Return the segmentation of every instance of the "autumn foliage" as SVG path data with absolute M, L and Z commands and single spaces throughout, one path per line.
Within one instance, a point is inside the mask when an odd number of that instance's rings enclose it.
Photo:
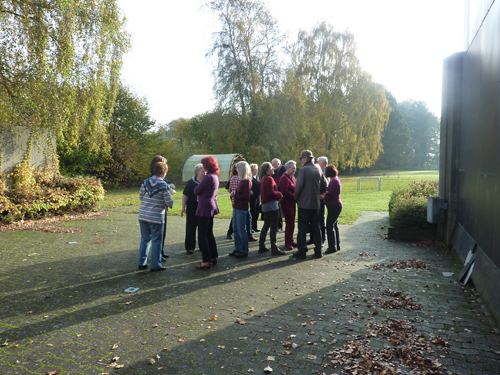
M 65 177 L 50 169 L 40 171 L 34 170 L 29 162 L 23 162 L 15 167 L 13 173 L 8 176 L 0 173 L 0 222 L 10 222 L 28 219 L 42 218 L 51 215 L 60 215 L 68 213 L 85 212 L 93 208 L 95 204 L 104 198 L 104 190 L 100 182 L 94 178 L 81 177 L 71 178 Z M 7 178 L 11 179 L 11 188 L 7 183 Z

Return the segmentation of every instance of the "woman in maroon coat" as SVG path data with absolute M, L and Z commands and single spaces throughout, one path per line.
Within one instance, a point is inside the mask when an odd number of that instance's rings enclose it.
M 285 231 L 285 248 L 288 250 L 292 250 L 296 245 L 293 240 L 293 236 L 295 225 L 296 207 L 295 196 L 295 189 L 296 185 L 294 175 L 296 168 L 296 161 L 290 160 L 285 165 L 286 171 L 280 178 L 279 183 L 279 187 L 282 194 L 281 204 L 286 226 Z
M 250 225 L 249 210 L 249 202 L 251 194 L 252 178 L 250 167 L 248 163 L 244 161 L 242 161 L 236 164 L 239 181 L 236 190 L 231 193 L 234 199 L 233 208 L 233 230 L 235 237 L 235 250 L 229 254 L 237 258 L 243 258 L 248 256 L 249 249 L 248 246 L 248 231 L 250 231 L 250 227 L 246 227 Z
M 278 249 L 276 242 L 276 236 L 278 224 L 279 210 L 278 202 L 283 195 L 278 191 L 278 187 L 272 177 L 274 171 L 270 162 L 264 162 L 261 167 L 261 172 L 263 176 L 261 182 L 261 207 L 264 220 L 264 224 L 261 230 L 259 244 L 259 253 L 270 251 L 265 246 L 265 241 L 269 227 L 271 230 L 270 235 L 272 255 L 283 255 L 286 253 Z

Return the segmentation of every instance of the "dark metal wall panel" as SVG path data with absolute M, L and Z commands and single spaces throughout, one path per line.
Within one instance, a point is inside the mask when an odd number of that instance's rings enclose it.
M 471 46 L 464 56 L 462 78 L 463 76 L 461 102 L 462 106 L 461 117 L 459 156 L 458 220 L 474 237 L 474 233 L 476 211 L 476 207 L 473 203 L 476 194 L 475 167 L 477 164 L 477 151 L 479 147 L 479 139 L 475 136 L 481 123 L 481 115 L 480 111 L 481 101 L 481 76 L 482 70 L 480 49 L 478 43 L 474 46 Z
M 470 13 L 466 20 L 466 44 L 465 52 L 455 54 L 444 60 L 443 89 L 443 106 L 441 126 L 440 196 L 448 201 L 448 209 L 445 215 L 445 223 L 440 226 L 442 238 L 446 240 L 447 245 L 452 243 L 463 262 L 469 252 L 474 250 L 476 254 L 475 267 L 471 278 L 499 326 L 500 324 L 500 132 L 500 0 L 466 0 L 466 12 Z
M 470 12 L 469 29 L 477 31 L 464 57 L 463 64 L 461 108 L 460 145 L 459 158 L 458 221 L 474 239 L 496 266 L 500 268 L 500 257 L 499 238 L 500 226 L 499 217 L 500 189 L 498 176 L 500 175 L 500 120 L 499 116 L 500 98 L 500 1 L 471 1 L 471 7 L 478 6 L 475 12 Z

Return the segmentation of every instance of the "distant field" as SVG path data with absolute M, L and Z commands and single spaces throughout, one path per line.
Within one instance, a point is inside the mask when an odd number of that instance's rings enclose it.
M 358 217 L 362 211 L 376 211 L 383 212 L 388 211 L 388 204 L 391 192 L 395 189 L 407 186 L 411 181 L 434 180 L 439 180 L 439 171 L 405 171 L 399 173 L 399 180 L 398 177 L 398 172 L 384 172 L 379 174 L 375 174 L 354 176 L 351 175 L 345 176 L 340 175 L 342 186 L 342 192 L 341 197 L 344 207 L 339 220 L 340 224 L 352 224 Z M 105 199 L 98 207 L 101 210 L 109 209 L 114 207 L 140 205 L 139 194 L 139 188 L 134 189 L 114 190 L 106 192 Z M 221 188 L 218 192 L 218 202 L 221 213 L 216 217 L 223 218 L 230 218 L 232 213 L 232 208 L 229 197 L 225 189 Z M 169 211 L 168 215 L 180 215 L 183 186 L 177 186 L 177 192 L 174 196 L 175 201 L 174 208 Z M 381 177 L 382 192 L 378 192 L 379 184 L 378 180 L 361 180 L 361 191 L 357 191 L 358 177 Z

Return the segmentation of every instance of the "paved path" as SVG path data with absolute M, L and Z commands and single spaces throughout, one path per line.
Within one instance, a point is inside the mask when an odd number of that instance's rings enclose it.
M 59 234 L 42 232 L 0 232 L 0 374 L 95 374 L 234 374 L 263 373 L 268 366 L 278 374 L 382 373 L 411 373 L 500 374 L 500 337 L 493 329 L 474 289 L 455 282 L 461 266 L 454 252 L 438 247 L 423 247 L 384 239 L 388 219 L 385 213 L 364 212 L 353 226 L 341 226 L 341 252 L 303 261 L 257 253 L 257 245 L 252 243 L 248 259 L 237 259 L 227 256 L 234 244 L 224 238 L 229 220 L 215 220 L 215 230 L 220 252 L 219 263 L 211 270 L 201 271 L 194 268 L 201 257 L 199 251 L 187 256 L 183 247 L 184 223 L 181 217 L 169 217 L 167 272 L 135 272 L 139 234 L 136 214 L 125 213 L 131 208 L 123 208 L 97 220 L 63 223 L 65 227 L 84 228 L 81 232 Z M 428 265 L 430 269 L 401 269 L 379 266 L 417 258 Z M 123 292 L 130 287 L 140 288 L 134 293 Z M 444 277 L 442 272 L 454 272 L 452 277 Z M 404 305 L 411 309 L 397 309 L 395 305 Z M 281 232 L 277 240 L 284 243 Z

